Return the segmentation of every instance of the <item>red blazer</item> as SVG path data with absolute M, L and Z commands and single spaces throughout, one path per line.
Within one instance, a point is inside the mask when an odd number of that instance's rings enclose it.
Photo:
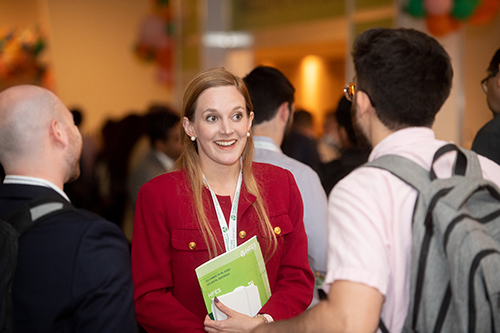
M 132 246 L 132 271 L 135 289 L 134 294 L 137 321 L 149 332 L 205 332 L 203 322 L 207 313 L 194 269 L 210 259 L 207 248 L 195 217 L 194 202 L 186 173 L 181 170 L 158 176 L 142 186 L 137 199 Z M 272 295 L 260 312 L 269 314 L 276 320 L 291 318 L 303 312 L 311 302 L 314 288 L 314 277 L 310 269 L 307 256 L 307 240 L 303 223 L 303 204 L 298 188 L 292 175 L 289 171 L 271 165 L 253 162 L 253 173 L 259 185 L 273 228 L 278 227 L 282 231 L 277 231 L 278 247 L 272 258 L 266 258 L 266 250 L 270 240 L 263 238 L 258 221 L 257 214 L 252 205 L 256 197 L 249 194 L 243 184 L 239 201 L 237 223 L 238 245 L 257 235 L 264 254 Z M 206 213 L 220 244 L 224 244 L 214 207 L 208 190 L 204 188 L 203 197 L 206 203 Z M 230 198 L 218 196 L 221 207 L 227 219 L 231 208 Z M 219 254 L 225 251 L 221 248 Z

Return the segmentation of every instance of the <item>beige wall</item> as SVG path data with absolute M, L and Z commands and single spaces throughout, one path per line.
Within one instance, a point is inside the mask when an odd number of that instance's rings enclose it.
M 135 57 L 132 51 L 139 23 L 149 12 L 149 0 L 42 0 L 47 4 L 50 26 L 51 42 L 57 93 L 67 105 L 81 105 L 89 114 L 88 128 L 93 129 L 100 126 L 109 117 L 118 118 L 130 111 L 143 110 L 153 101 L 169 102 L 171 97 L 168 90 L 155 81 L 155 66 L 142 64 Z
M 21 27 L 28 26 L 36 22 L 37 22 L 39 16 L 37 4 L 39 0 L 2 0 L 0 3 L 0 29 L 8 27 Z
M 156 82 L 154 66 L 141 63 L 135 57 L 132 51 L 139 23 L 150 11 L 150 1 L 146 0 L 1 0 L 0 5 L 0 28 L 13 25 L 24 26 L 40 22 L 49 35 L 47 55 L 51 63 L 55 79 L 55 92 L 67 106 L 80 106 L 86 113 L 86 121 L 83 132 L 98 131 L 106 118 L 120 118 L 129 111 L 144 110 L 152 101 L 171 102 L 171 92 Z

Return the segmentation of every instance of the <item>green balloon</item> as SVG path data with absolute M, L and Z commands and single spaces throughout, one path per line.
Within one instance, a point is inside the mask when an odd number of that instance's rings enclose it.
M 424 7 L 423 0 L 410 0 L 405 10 L 408 13 L 412 16 L 416 18 L 422 18 L 426 16 L 426 12 Z
M 452 10 L 452 16 L 459 20 L 465 20 L 470 17 L 479 3 L 477 0 L 455 0 L 453 9 Z

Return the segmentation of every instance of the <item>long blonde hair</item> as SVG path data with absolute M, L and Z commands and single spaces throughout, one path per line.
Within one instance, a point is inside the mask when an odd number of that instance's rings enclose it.
M 215 233 L 209 222 L 205 212 L 205 207 L 202 194 L 204 186 L 200 159 L 196 147 L 196 143 L 192 141 L 181 125 L 181 137 L 183 145 L 183 151 L 177 162 L 177 167 L 186 170 L 189 178 L 194 198 L 195 210 L 196 216 L 204 239 L 207 245 L 210 257 L 214 257 L 218 255 L 218 248 L 222 248 L 217 240 Z M 239 92 L 244 96 L 247 116 L 249 116 L 252 109 L 252 104 L 248 90 L 242 79 L 234 75 L 223 68 L 214 68 L 200 73 L 190 82 L 184 92 L 182 108 L 182 118 L 186 117 L 190 122 L 194 123 L 198 97 L 201 93 L 210 88 L 225 86 L 235 86 Z M 270 222 L 261 196 L 259 187 L 252 173 L 253 143 L 251 134 L 248 138 L 242 154 L 243 163 L 242 164 L 244 184 L 248 192 L 257 198 L 253 204 L 256 211 L 265 237 L 272 239 L 272 247 L 263 250 L 267 257 L 275 251 L 277 246 L 277 240 Z

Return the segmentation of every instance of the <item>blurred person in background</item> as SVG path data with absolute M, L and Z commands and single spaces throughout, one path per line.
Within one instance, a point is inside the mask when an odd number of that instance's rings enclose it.
M 473 142 L 471 150 L 472 150 L 500 164 L 500 91 L 500 49 L 498 49 L 494 55 L 487 70 L 488 75 L 481 82 L 482 87 L 487 96 L 487 103 L 493 115 L 493 119 L 483 126 L 478 132 Z
M 325 116 L 323 127 L 323 134 L 318 141 L 318 147 L 317 147 L 320 158 L 322 164 L 330 162 L 340 157 L 340 150 L 341 148 L 338 130 L 338 124 L 335 113 L 336 109 L 332 111 L 327 113 Z
M 313 117 L 311 113 L 302 109 L 294 111 L 291 131 L 285 136 L 281 146 L 283 153 L 309 166 L 316 171 L 318 170 L 321 162 L 317 147 L 313 124 Z
M 363 137 L 356 132 L 351 113 L 351 103 L 344 95 L 340 100 L 337 108 L 334 114 L 338 128 L 337 130 L 341 149 L 339 158 L 328 163 L 322 163 L 320 169 L 319 174 L 323 187 L 328 195 L 335 184 L 347 175 L 353 170 L 367 161 L 371 150 L 369 145 Z
M 135 111 L 131 111 L 126 116 L 119 120 L 107 120 L 102 129 L 102 134 L 103 142 L 96 162 L 95 173 L 98 197 L 99 198 L 98 213 L 105 218 L 115 223 L 122 229 L 126 214 L 126 208 L 128 201 L 127 181 L 130 168 L 129 163 L 133 148 L 141 137 L 146 133 L 146 121 L 144 117 L 139 115 Z
M 97 208 L 96 193 L 97 191 L 94 172 L 96 160 L 99 148 L 94 138 L 89 135 L 82 134 L 82 151 L 80 161 L 80 167 L 81 173 L 79 179 L 64 185 L 64 190 L 73 203 L 76 207 L 86 209 L 95 212 Z M 81 132 L 83 122 L 85 118 L 82 110 L 78 108 L 73 108 L 69 110 L 72 113 L 75 124 Z
M 163 173 L 174 170 L 175 162 L 180 155 L 182 150 L 182 146 L 179 133 L 180 129 L 180 118 L 174 111 L 165 106 L 153 106 L 145 116 L 147 124 L 146 129 L 149 140 L 150 147 L 148 152 L 135 166 L 128 176 L 128 190 L 131 202 L 134 208 L 139 189 L 144 184 L 151 179 Z

